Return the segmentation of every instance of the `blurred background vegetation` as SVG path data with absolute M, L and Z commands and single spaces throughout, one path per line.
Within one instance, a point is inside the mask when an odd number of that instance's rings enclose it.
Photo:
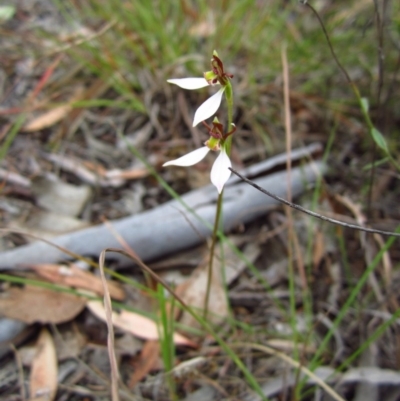
M 356 158 L 360 157 L 362 168 L 385 156 L 375 151 L 358 102 L 347 80 L 335 61 L 316 15 L 309 6 L 297 1 L 258 1 L 254 0 L 218 1 L 126 1 L 111 0 L 107 1 L 59 1 L 58 6 L 70 29 L 74 26 L 77 32 L 85 27 L 88 38 L 80 40 L 68 50 L 74 61 L 84 67 L 83 74 L 93 73 L 109 84 L 116 92 L 114 97 L 108 92 L 103 105 L 126 108 L 147 115 L 152 104 L 157 103 L 160 124 L 175 131 L 172 135 L 184 138 L 189 135 L 187 127 L 179 123 L 171 127 L 169 123 L 180 111 L 174 100 L 177 92 L 166 85 L 166 79 L 173 77 L 197 76 L 208 69 L 210 56 L 214 48 L 218 51 L 229 71 L 235 75 L 234 82 L 236 101 L 236 124 L 246 132 L 245 141 L 261 143 L 260 157 L 282 150 L 284 145 L 284 133 L 282 107 L 282 49 L 286 48 L 290 67 L 291 102 L 294 130 L 294 146 L 304 142 L 316 140 L 325 142 L 334 129 L 336 137 L 332 149 L 337 160 L 355 163 L 360 172 Z M 399 4 L 394 1 L 315 1 L 309 3 L 319 15 L 324 24 L 338 58 L 362 96 L 369 100 L 372 120 L 383 133 L 393 154 L 398 153 L 399 133 L 398 82 L 400 30 Z M 207 94 L 189 94 L 191 111 Z M 46 38 L 56 42 L 60 40 L 60 35 Z M 92 100 L 79 106 L 96 105 L 96 101 Z M 362 180 L 365 186 L 373 184 Z

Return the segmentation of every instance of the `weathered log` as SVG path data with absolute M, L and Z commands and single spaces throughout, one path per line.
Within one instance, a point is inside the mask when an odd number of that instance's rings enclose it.
M 152 210 L 117 220 L 112 222 L 113 228 L 144 261 L 150 261 L 195 245 L 201 242 L 210 235 L 215 213 L 218 194 L 214 186 L 210 185 L 181 196 L 181 201 L 175 200 L 167 202 Z M 246 169 L 242 173 L 253 180 L 259 185 L 284 198 L 290 185 L 293 198 L 302 193 L 306 187 L 314 183 L 318 175 L 322 174 L 325 168 L 321 162 L 308 163 L 292 169 L 290 176 L 284 170 L 270 174 L 272 169 L 280 165 L 284 166 L 287 156 L 282 154 Z M 232 176 L 224 189 L 223 216 L 223 228 L 225 232 L 240 223 L 247 223 L 264 214 L 278 203 L 274 199 L 268 197 L 247 184 L 240 181 L 237 176 Z M 120 244 L 108 226 L 102 224 L 58 237 L 51 242 L 80 255 L 98 257 L 104 248 L 121 248 Z M 24 264 L 54 263 L 68 258 L 62 251 L 45 243 L 39 241 L 0 253 L 0 269 L 22 269 Z M 291 155 L 293 162 L 321 152 L 321 145 L 315 144 L 304 148 L 294 150 Z M 121 266 L 125 266 L 133 262 L 121 255 L 112 253 L 112 258 L 118 260 Z

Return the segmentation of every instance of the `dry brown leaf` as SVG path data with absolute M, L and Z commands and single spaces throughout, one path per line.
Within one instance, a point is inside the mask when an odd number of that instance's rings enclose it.
M 176 288 L 176 292 L 186 304 L 196 309 L 196 308 L 203 309 L 205 301 L 206 291 L 208 276 L 208 264 L 203 264 L 194 270 L 190 278 Z M 227 299 L 220 275 L 216 270 L 214 266 L 210 292 L 208 320 L 214 324 L 220 324 L 228 315 L 229 311 Z M 180 320 L 182 324 L 192 327 L 198 327 L 199 323 L 188 313 L 184 312 Z
M 99 295 L 103 296 L 104 294 L 102 282 L 100 277 L 97 277 L 90 272 L 85 271 L 74 265 L 73 264 L 69 267 L 65 265 L 45 264 L 41 264 L 39 265 L 32 265 L 28 266 L 36 272 L 40 276 L 54 283 L 71 287 L 92 291 Z M 122 288 L 116 283 L 108 280 L 108 285 L 110 296 L 114 299 L 121 301 L 125 298 L 125 294 Z
M 66 105 L 59 106 L 53 109 L 46 112 L 30 121 L 23 129 L 24 131 L 31 132 L 37 131 L 42 129 L 47 128 L 52 126 L 67 116 L 71 112 L 72 108 L 70 104 L 64 104 Z
M 10 318 L 22 321 L 29 324 L 36 322 L 56 324 L 66 322 L 72 319 L 82 311 L 86 303 L 86 299 L 72 294 L 54 291 L 46 288 L 31 286 L 25 286 L 24 288 L 12 287 L 7 291 L 1 294 L 0 303 L 0 307 L 1 315 Z
M 57 123 L 66 117 L 69 113 L 75 114 L 79 114 L 83 111 L 79 109 L 73 109 L 72 104 L 76 101 L 81 100 L 85 95 L 84 89 L 81 85 L 73 89 L 74 90 L 71 96 L 68 101 L 64 104 L 54 108 L 36 117 L 23 127 L 23 131 L 32 132 L 37 131 L 42 129 L 50 127 Z
M 57 376 L 58 372 L 57 363 L 57 358 L 53 339 L 47 330 L 43 328 L 38 339 L 36 346 L 36 352 L 32 364 L 30 380 L 30 393 L 31 401 L 51 401 L 54 399 L 57 389 Z
M 149 176 L 149 170 L 146 168 L 136 168 L 134 169 L 122 170 L 116 169 L 110 170 L 105 172 L 104 176 L 108 179 L 116 179 L 133 180 L 143 178 Z
M 210 304 L 208 318 L 214 324 L 220 324 L 228 315 L 228 304 L 224 286 L 220 272 L 224 271 L 227 286 L 238 277 L 246 269 L 246 263 L 240 258 L 227 242 L 222 245 L 224 258 L 222 263 L 220 256 L 220 250 L 216 251 L 213 269 L 213 275 L 209 303 Z M 176 287 L 176 293 L 189 305 L 195 308 L 203 309 L 205 300 L 208 271 L 208 262 L 196 268 L 192 273 L 190 277 Z M 246 259 L 253 262 L 260 255 L 260 248 L 259 244 L 250 242 L 243 247 L 242 252 L 246 257 Z M 193 327 L 200 327 L 190 314 L 183 312 L 180 323 Z M 229 241 L 237 246 L 242 246 L 245 238 L 236 238 L 232 237 Z
M 113 325 L 140 338 L 151 340 L 158 340 L 159 334 L 156 323 L 152 320 L 136 313 L 123 310 L 119 314 L 114 312 L 112 314 L 112 319 Z M 98 301 L 88 301 L 87 306 L 92 313 L 105 322 L 106 322 L 106 316 L 103 304 Z M 178 333 L 174 333 L 173 337 L 175 344 L 193 347 L 197 347 L 197 345 L 192 341 Z
M 158 368 L 159 370 L 159 361 L 160 345 L 158 341 L 150 340 L 144 344 L 141 352 L 139 360 L 136 365 L 133 373 L 129 381 L 128 386 L 131 389 L 140 381 L 150 372 Z
M 85 332 L 86 331 L 80 331 L 75 322 L 71 325 L 69 325 L 68 329 L 64 330 L 60 330 L 54 338 L 54 340 L 57 356 L 58 361 L 64 361 L 67 359 L 74 359 L 79 358 L 80 354 L 89 341 Z

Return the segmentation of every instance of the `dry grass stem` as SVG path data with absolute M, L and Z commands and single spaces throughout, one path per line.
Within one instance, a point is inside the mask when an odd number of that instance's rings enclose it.
M 119 401 L 119 374 L 117 362 L 115 352 L 114 335 L 114 331 L 112 319 L 112 309 L 110 293 L 109 292 L 106 278 L 104 272 L 104 266 L 105 260 L 106 250 L 103 250 L 99 258 L 99 266 L 104 292 L 104 305 L 106 313 L 106 319 L 107 323 L 108 335 L 107 345 L 110 363 L 111 371 L 111 391 L 112 401 Z

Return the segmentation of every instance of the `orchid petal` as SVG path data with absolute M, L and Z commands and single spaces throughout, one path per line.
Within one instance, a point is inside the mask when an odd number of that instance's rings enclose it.
M 214 163 L 211 170 L 211 181 L 216 187 L 219 193 L 221 193 L 224 186 L 230 177 L 231 173 L 229 169 L 231 166 L 231 162 L 229 158 L 224 149 L 221 149 L 221 151 Z
M 184 78 L 180 79 L 170 79 L 166 81 L 168 82 L 177 85 L 180 87 L 184 89 L 192 90 L 199 89 L 204 87 L 209 86 L 209 84 L 206 80 L 205 78 Z
M 204 146 L 189 153 L 177 159 L 164 163 L 163 166 L 164 167 L 172 165 L 176 166 L 180 166 L 184 167 L 191 166 L 201 161 L 207 154 L 210 150 L 207 146 Z
M 214 115 L 218 109 L 221 103 L 222 97 L 225 87 L 223 87 L 217 92 L 203 103 L 197 110 L 194 117 L 193 128 L 201 122 L 205 120 Z

